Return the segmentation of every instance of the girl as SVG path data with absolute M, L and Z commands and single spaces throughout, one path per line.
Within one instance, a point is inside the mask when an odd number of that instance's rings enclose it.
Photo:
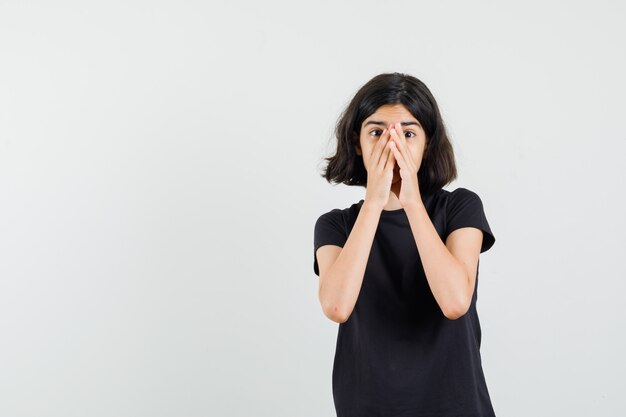
M 482 368 L 480 350 L 481 330 L 476 307 L 479 255 L 492 247 L 495 242 L 479 196 L 467 188 L 458 188 L 451 192 L 441 188 L 457 177 L 454 155 L 436 101 L 424 83 L 409 75 L 394 73 L 377 75 L 360 89 L 342 114 L 336 126 L 337 153 L 328 159 L 324 175 L 326 181 L 366 187 L 365 198 L 344 209 L 336 208 L 319 216 L 314 229 L 314 271 L 319 277 L 319 298 L 324 314 L 339 325 L 332 377 L 334 403 L 338 417 L 396 416 L 409 417 L 495 417 Z

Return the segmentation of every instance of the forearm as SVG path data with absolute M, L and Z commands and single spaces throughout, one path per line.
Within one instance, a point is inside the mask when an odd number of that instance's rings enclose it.
M 329 269 L 319 290 L 319 297 L 323 307 L 329 317 L 339 317 L 341 321 L 347 320 L 355 306 L 362 284 L 373 241 L 378 225 L 382 209 L 364 203 L 360 211 L 353 227 L 338 257 Z
M 455 318 L 463 314 L 465 310 L 465 301 L 470 281 L 463 266 L 450 252 L 442 240 L 429 217 L 423 202 L 419 201 L 405 208 L 410 225 L 429 286 L 438 304 L 446 317 Z

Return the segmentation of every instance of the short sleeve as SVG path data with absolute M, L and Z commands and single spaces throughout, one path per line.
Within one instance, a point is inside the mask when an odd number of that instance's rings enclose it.
M 316 252 L 319 247 L 329 244 L 331 244 L 343 247 L 347 239 L 347 234 L 345 228 L 345 224 L 341 209 L 334 209 L 320 216 L 316 222 L 314 229 L 314 273 L 319 276 L 319 268 L 316 255 Z
M 492 247 L 496 240 L 488 222 L 481 199 L 475 192 L 461 187 L 451 192 L 447 206 L 446 213 L 446 223 L 445 238 L 456 229 L 467 227 L 474 227 L 483 231 L 483 237 L 481 253 L 486 251 Z

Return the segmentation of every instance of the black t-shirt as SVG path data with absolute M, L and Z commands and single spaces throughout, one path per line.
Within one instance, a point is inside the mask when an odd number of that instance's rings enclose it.
M 455 320 L 446 319 L 430 290 L 405 210 L 382 211 L 356 304 L 347 321 L 339 324 L 332 378 L 334 404 L 338 417 L 495 417 L 482 368 L 480 352 L 481 330 L 476 308 L 478 274 L 470 308 L 465 315 Z M 443 243 L 453 230 L 464 227 L 474 227 L 484 231 L 481 253 L 491 248 L 495 241 L 484 212 L 482 201 L 476 193 L 465 188 L 458 188 L 451 192 L 443 189 L 422 196 L 428 214 Z M 314 273 L 320 275 L 315 251 L 321 246 L 331 244 L 343 247 L 355 222 L 364 199 L 347 208 L 332 210 L 318 217 L 314 232 Z

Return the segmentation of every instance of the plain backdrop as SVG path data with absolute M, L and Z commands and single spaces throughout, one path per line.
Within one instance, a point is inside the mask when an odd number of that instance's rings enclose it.
M 328 184 L 320 176 L 324 157 L 334 152 L 333 127 L 345 105 L 365 82 L 381 72 L 406 72 L 425 82 L 438 101 L 456 154 L 460 178 L 445 189 L 463 186 L 480 194 L 497 243 L 481 256 L 478 307 L 482 328 L 481 360 L 497 416 L 624 416 L 625 337 L 623 311 L 626 286 L 625 203 L 626 5 L 616 1 L 433 2 L 319 1 L 314 2 L 162 1 L 51 2 L 0 1 L 0 416 L 44 416 L 172 416 L 334 416 L 330 378 L 338 325 L 324 317 L 317 296 L 318 277 L 313 273 L 313 226 L 318 216 L 331 209 L 346 207 L 364 197 L 364 188 Z

